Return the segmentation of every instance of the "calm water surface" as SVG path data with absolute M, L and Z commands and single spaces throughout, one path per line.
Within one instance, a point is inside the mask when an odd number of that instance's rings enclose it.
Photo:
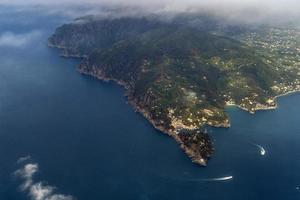
M 214 200 L 225 199 L 245 200 L 249 199 L 295 200 L 300 199 L 300 160 L 300 94 L 281 98 L 279 110 L 273 111 L 266 111 L 251 115 L 236 108 L 227 109 L 232 119 L 232 129 L 210 129 L 217 151 L 206 169 L 195 165 L 187 158 L 172 139 L 158 132 L 140 115 L 134 112 L 131 106 L 127 104 L 123 89 L 113 83 L 103 83 L 92 78 L 80 75 L 76 70 L 79 60 L 67 60 L 58 56 L 58 51 L 47 47 L 47 37 L 61 24 L 70 20 L 71 18 L 43 12 L 1 7 L 0 14 L 0 200 L 22 200 L 31 199 L 27 192 L 21 192 L 20 187 L 21 181 L 12 174 L 24 165 L 17 163 L 18 158 L 30 155 L 31 159 L 27 162 L 37 163 L 40 168 L 33 181 L 44 181 L 44 184 L 55 186 L 58 193 L 71 195 L 79 200 L 117 200 L 122 199 L 133 200 L 137 199 L 172 200 L 180 199 L 199 200 Z M 215 178 L 233 176 L 232 180 L 220 181 Z M 257 145 L 265 147 L 266 153 L 263 157 Z

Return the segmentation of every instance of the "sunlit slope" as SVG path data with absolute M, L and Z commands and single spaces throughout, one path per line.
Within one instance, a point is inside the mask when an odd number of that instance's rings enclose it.
M 261 109 L 267 109 L 275 106 L 274 97 L 281 93 L 273 89 L 279 86 L 294 82 L 296 77 L 286 69 L 274 67 L 274 62 L 270 62 L 268 56 L 249 43 L 222 35 L 212 34 L 212 31 L 170 22 L 163 22 L 155 19 L 141 18 L 96 19 L 88 17 L 79 19 L 73 23 L 58 28 L 56 32 L 49 40 L 50 44 L 63 49 L 63 54 L 67 56 L 86 56 L 80 67 L 80 72 L 95 76 L 101 79 L 114 80 L 125 86 L 128 90 L 129 99 L 152 123 L 156 127 L 172 135 L 181 143 L 188 154 L 197 162 L 203 164 L 202 158 L 206 161 L 212 152 L 209 140 L 197 131 L 207 124 L 209 125 L 227 127 L 231 124 L 224 110 L 226 104 L 233 103 L 251 112 Z

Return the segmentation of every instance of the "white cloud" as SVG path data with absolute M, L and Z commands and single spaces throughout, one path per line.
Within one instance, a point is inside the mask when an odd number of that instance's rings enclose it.
M 17 160 L 17 164 L 18 162 L 19 164 L 27 161 L 31 159 L 31 157 L 29 154 L 28 156 L 21 157 Z
M 21 191 L 26 192 L 28 192 L 29 197 L 30 196 L 31 200 L 74 200 L 73 196 L 67 195 L 54 193 L 56 188 L 53 186 L 47 185 L 42 182 L 35 182 L 33 178 L 34 178 L 34 175 L 38 172 L 39 168 L 38 164 L 34 163 L 29 163 L 24 165 L 21 169 L 17 170 L 14 174 L 18 177 L 19 177 L 24 181 L 20 187 Z
M 271 21 L 275 22 L 278 21 L 294 21 L 300 18 L 300 4 L 299 0 L 53 0 L 49 1 L 43 0 L 0 0 L 0 5 L 14 5 L 18 7 L 29 7 L 33 9 L 44 7 L 48 8 L 47 13 L 56 12 L 64 13 L 64 15 L 78 17 L 79 15 L 92 14 L 99 14 L 99 10 L 97 6 L 102 8 L 107 6 L 116 7 L 135 7 L 135 10 L 128 10 L 130 15 L 132 11 L 139 13 L 143 13 L 182 12 L 203 12 L 212 14 L 232 20 L 251 22 Z M 67 9 L 75 5 L 81 9 Z M 88 7 L 92 8 L 90 10 L 86 9 Z
M 224 7 L 236 7 L 247 6 L 247 7 L 251 6 L 260 7 L 264 6 L 275 7 L 288 7 L 292 8 L 296 5 L 299 9 L 299 0 L 184 0 L 186 1 L 178 0 L 53 0 L 49 1 L 41 0 L 1 0 L 0 4 L 7 5 L 28 5 L 32 4 L 41 5 L 63 5 L 61 4 L 69 5 L 90 4 L 113 5 L 141 6 L 160 6 L 160 7 L 164 6 L 179 7 L 183 8 L 184 7 L 201 6 L 205 7 L 206 6 L 214 6 L 219 8 Z
M 58 194 L 54 194 L 55 188 L 56 187 L 45 185 L 41 182 L 39 182 L 32 185 L 31 186 L 29 192 L 29 194 L 32 200 L 73 200 L 73 197 L 68 195 Z
M 45 200 L 71 200 L 74 198 L 72 196 L 68 196 L 60 194 L 56 194 L 52 195 Z
M 32 199 L 37 200 L 44 200 L 52 194 L 54 189 L 50 186 L 46 186 L 42 185 L 42 183 L 38 182 L 40 183 L 33 184 L 30 188 L 30 197 L 31 195 Z
M 0 34 L 0 48 L 1 46 L 12 47 L 23 47 L 37 39 L 41 34 L 41 32 L 37 30 L 32 31 L 27 33 L 23 33 L 19 34 L 8 31 L 4 32 L 5 33 Z
M 20 169 L 15 172 L 16 175 L 22 177 L 20 178 L 24 179 L 24 183 L 21 186 L 21 190 L 24 191 L 28 189 L 32 186 L 33 182 L 33 176 L 38 170 L 38 165 L 36 164 L 27 164 L 23 167 L 25 168 Z

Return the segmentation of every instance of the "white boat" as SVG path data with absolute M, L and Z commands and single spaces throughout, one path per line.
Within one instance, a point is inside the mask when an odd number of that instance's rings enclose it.
M 266 150 L 261 146 L 256 144 L 256 145 L 259 149 L 260 151 L 260 153 L 263 157 L 266 153 Z

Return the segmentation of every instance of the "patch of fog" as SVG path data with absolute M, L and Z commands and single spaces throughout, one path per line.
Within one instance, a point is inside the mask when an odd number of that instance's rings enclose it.
M 23 33 L 15 33 L 10 31 L 6 31 L 2 33 L 0 33 L 0 47 L 13 47 L 18 48 L 23 47 L 36 40 L 41 36 L 41 31 L 37 30 L 34 30 L 29 32 Z
M 29 160 L 31 159 L 31 156 L 30 155 L 26 155 L 28 156 L 21 157 L 17 160 L 17 164 L 18 162 L 19 164 Z
M 65 16 L 77 17 L 85 15 L 103 15 L 116 16 L 124 15 L 126 16 L 152 14 L 160 14 L 167 13 L 168 16 L 173 13 L 199 13 L 217 16 L 226 21 L 226 20 L 234 22 L 266 24 L 266 22 L 283 23 L 292 22 L 299 23 L 300 7 L 299 0 L 241 0 L 188 0 L 184 1 L 180 0 L 156 0 L 148 1 L 126 0 L 53 0 L 49 1 L 41 0 L 0 0 L 0 6 L 14 6 L 23 9 L 31 9 L 35 10 L 39 9 L 43 9 L 45 14 L 62 14 Z M 110 10 L 113 11 L 112 15 L 106 12 Z
M 21 168 L 14 172 L 15 176 L 22 179 L 22 183 L 20 187 L 21 191 L 23 192 L 27 192 L 30 197 L 31 200 L 74 200 L 74 197 L 70 196 L 71 195 L 60 194 L 55 192 L 56 188 L 41 181 L 35 182 L 34 180 L 34 176 L 39 170 L 39 165 L 36 163 L 25 163 Z M 18 159 L 17 163 L 23 163 L 32 159 L 31 158 L 30 156 L 26 156 Z

